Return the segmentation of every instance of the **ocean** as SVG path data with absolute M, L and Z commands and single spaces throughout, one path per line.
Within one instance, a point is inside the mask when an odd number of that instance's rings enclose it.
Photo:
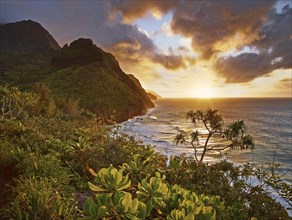
M 206 133 L 202 125 L 195 126 L 190 121 L 186 119 L 185 114 L 191 110 L 206 110 L 208 107 L 212 109 L 218 109 L 226 124 L 239 119 L 244 120 L 247 127 L 247 133 L 251 134 L 254 138 L 256 145 L 254 150 L 228 150 L 221 154 L 217 152 L 210 153 L 205 156 L 204 161 L 211 163 L 221 160 L 227 159 L 233 162 L 242 164 L 248 162 L 252 162 L 258 165 L 267 167 L 273 160 L 275 154 L 275 163 L 280 165 L 278 171 L 286 175 L 282 178 L 287 182 L 292 183 L 292 102 L 291 98 L 217 98 L 215 99 L 160 99 L 155 101 L 155 108 L 149 110 L 146 115 L 140 116 L 130 119 L 122 124 L 122 131 L 142 141 L 146 144 L 152 145 L 156 151 L 167 156 L 174 155 L 182 155 L 194 157 L 194 151 L 191 146 L 182 144 L 177 145 L 173 142 L 175 137 L 180 131 L 189 132 L 197 130 L 201 133 Z M 224 143 L 225 139 L 219 136 L 210 139 L 210 144 Z M 200 144 L 204 144 L 204 137 L 200 137 Z

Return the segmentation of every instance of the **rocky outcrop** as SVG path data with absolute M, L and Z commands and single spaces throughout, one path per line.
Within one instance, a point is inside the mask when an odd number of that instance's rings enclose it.
M 157 97 L 151 93 L 147 92 L 147 96 L 152 100 L 157 100 Z
M 146 90 L 146 91 L 148 95 L 149 97 L 150 95 L 150 99 L 152 97 L 156 97 L 156 99 L 154 100 L 162 98 L 159 94 L 151 90 Z

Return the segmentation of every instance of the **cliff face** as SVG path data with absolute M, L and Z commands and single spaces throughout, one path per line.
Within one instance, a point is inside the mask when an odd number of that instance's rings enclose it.
M 126 74 L 121 69 L 118 62 L 113 55 L 104 51 L 98 47 L 89 39 L 79 39 L 72 42 L 68 47 L 67 43 L 63 48 L 60 48 L 52 36 L 38 23 L 31 21 L 25 21 L 2 25 L 0 29 L 1 45 L 4 49 L 0 55 L 0 75 L 1 83 L 10 82 L 8 83 L 20 85 L 21 88 L 28 89 L 32 88 L 35 83 L 40 82 L 46 83 L 52 91 L 55 96 L 63 98 L 72 98 L 79 101 L 80 106 L 106 119 L 113 115 L 118 122 L 125 120 L 136 115 L 145 113 L 147 109 L 154 106 L 144 90 L 138 80 L 134 81 Z M 20 39 L 22 43 L 14 43 Z M 28 33 L 34 33 L 30 37 Z
M 151 93 L 149 92 L 147 92 L 148 97 L 152 100 L 157 100 L 157 97 Z
M 153 97 L 156 101 L 156 99 L 161 99 L 162 98 L 159 94 L 154 91 L 150 90 L 146 90 L 146 91 L 148 95 L 149 96 L 151 97 L 149 98 Z M 154 98 L 155 97 L 157 98 Z

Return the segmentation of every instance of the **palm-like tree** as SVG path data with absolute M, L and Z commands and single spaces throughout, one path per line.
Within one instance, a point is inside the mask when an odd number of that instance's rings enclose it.
M 203 146 L 203 151 L 201 155 L 200 160 L 198 160 L 197 153 L 197 147 L 199 144 L 199 138 L 200 134 L 197 130 L 191 133 L 191 141 L 187 141 L 187 134 L 183 133 L 178 134 L 175 138 L 175 143 L 184 143 L 189 142 L 195 151 L 195 157 L 196 161 L 202 162 L 207 151 L 215 150 L 220 152 L 228 148 L 232 149 L 236 147 L 245 148 L 249 147 L 254 148 L 255 145 L 252 136 L 246 134 L 246 128 L 245 124 L 243 120 L 239 120 L 234 122 L 230 124 L 224 129 L 224 121 L 222 115 L 218 114 L 218 110 L 213 110 L 209 108 L 205 111 L 200 110 L 194 111 L 190 111 L 186 113 L 186 118 L 192 120 L 190 121 L 196 125 L 198 122 L 202 122 L 208 133 L 207 137 Z M 215 134 L 223 134 L 231 143 L 227 145 L 220 148 L 208 147 L 208 143 L 211 137 Z

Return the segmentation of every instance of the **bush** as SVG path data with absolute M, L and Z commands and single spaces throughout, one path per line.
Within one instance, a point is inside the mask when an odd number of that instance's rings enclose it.
M 26 178 L 21 177 L 17 180 L 16 185 L 12 190 L 15 195 L 14 200 L 6 205 L 2 210 L 2 215 L 4 218 L 21 219 L 73 219 L 78 214 L 78 210 L 76 204 L 73 197 L 67 196 L 63 196 L 59 191 L 59 186 L 56 180 L 57 179 L 30 176 L 32 177 Z
M 49 118 L 44 115 L 35 115 L 30 103 L 34 103 L 36 95 L 21 92 L 17 89 L 12 87 L 0 87 L 5 97 L 11 96 L 16 100 L 15 105 L 16 110 L 20 105 L 24 113 L 16 117 L 12 115 L 0 121 L 0 175 L 5 199 L 1 198 L 1 202 L 8 203 L 0 210 L 2 219 L 49 219 L 73 219 L 79 217 L 92 219 L 103 218 L 143 219 L 152 218 L 175 219 L 215 219 L 249 219 L 255 217 L 262 219 L 289 219 L 285 209 L 271 198 L 268 193 L 268 187 L 272 187 L 287 201 L 291 200 L 291 187 L 279 179 L 275 172 L 271 174 L 263 171 L 249 164 L 242 166 L 237 166 L 225 161 L 215 164 L 198 163 L 193 159 L 182 157 L 170 157 L 168 164 L 166 157 L 155 152 L 151 146 L 143 144 L 120 132 L 117 126 L 112 127 L 96 124 L 96 116 L 86 114 L 82 117 L 60 116 Z M 262 185 L 256 186 L 248 184 L 250 176 L 257 177 Z M 26 103 L 19 97 L 30 97 Z M 83 212 L 74 206 L 84 207 Z M 94 192 L 87 186 L 89 181 L 91 188 Z M 96 174 L 93 170 L 100 170 Z M 96 176 L 94 181 L 92 174 Z
M 138 183 L 138 188 L 130 187 L 130 181 L 128 181 L 128 176 L 123 176 L 121 172 L 111 166 L 106 169 L 102 169 L 97 173 L 93 173 L 97 181 L 96 180 L 97 185 L 89 184 L 90 189 L 97 193 L 95 197 L 91 197 L 87 199 L 84 205 L 84 210 L 87 219 L 115 218 L 116 219 L 141 219 L 158 217 L 171 220 L 186 219 L 225 219 L 228 213 L 223 202 L 218 195 L 214 197 L 203 195 L 199 196 L 195 193 L 185 189 L 178 185 L 169 186 L 164 176 L 161 176 L 158 172 L 149 179 L 147 177 Z M 131 189 L 131 193 L 127 192 Z

